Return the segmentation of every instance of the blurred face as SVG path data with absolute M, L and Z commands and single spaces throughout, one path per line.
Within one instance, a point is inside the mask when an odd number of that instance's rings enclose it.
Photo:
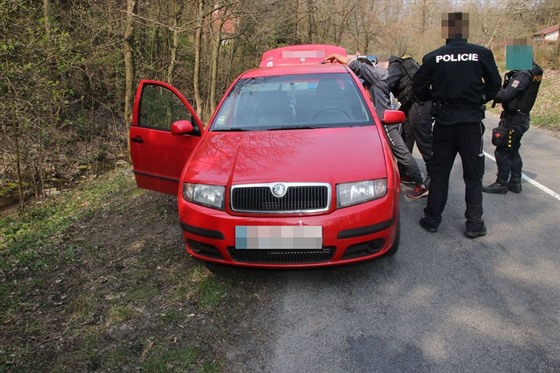
M 442 38 L 449 39 L 459 38 L 466 39 L 469 37 L 469 18 L 468 13 L 462 13 L 459 12 L 455 13 L 443 13 L 441 25 L 442 25 Z
M 533 55 L 532 46 L 528 43 L 527 39 L 518 39 L 508 40 L 506 47 L 506 69 L 511 70 L 528 70 L 532 68 Z

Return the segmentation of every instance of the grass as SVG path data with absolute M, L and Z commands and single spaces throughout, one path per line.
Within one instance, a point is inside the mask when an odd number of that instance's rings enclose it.
M 130 169 L 117 169 L 74 190 L 34 205 L 19 213 L 0 218 L 0 349 L 0 372 L 138 371 L 155 372 L 221 372 L 223 366 L 216 345 L 227 344 L 229 336 L 223 330 L 226 323 L 235 321 L 235 315 L 228 314 L 227 297 L 234 281 L 215 276 L 203 265 L 186 256 L 177 223 L 176 208 L 165 196 L 137 189 Z
M 149 359 L 142 365 L 142 371 L 158 373 L 177 372 L 184 372 L 191 371 L 196 362 L 200 357 L 200 352 L 194 347 L 183 349 L 176 349 L 168 350 L 160 348 L 156 348 Z M 200 372 L 209 373 L 216 373 L 221 371 L 219 365 L 214 362 L 206 362 L 201 368 Z
M 23 212 L 5 217 L 0 220 L 0 258 L 5 259 L 0 262 L 0 269 L 6 270 L 11 266 L 17 265 L 22 266 L 47 267 L 49 258 L 41 254 L 49 251 L 61 241 L 63 232 L 73 223 L 90 215 L 108 201 L 113 194 L 123 192 L 128 189 L 134 188 L 130 178 L 121 173 L 110 179 L 104 178 L 81 186 L 75 191 L 62 194 L 59 198 L 47 200 L 32 208 L 28 208 Z M 73 254 L 70 247 L 67 254 Z
M 212 275 L 206 268 L 200 268 L 195 271 L 193 277 L 197 283 L 196 293 L 199 307 L 204 308 L 218 305 L 227 292 L 230 286 L 221 279 Z
M 126 321 L 131 319 L 136 315 L 135 311 L 128 306 L 118 306 L 116 305 L 111 307 L 109 314 L 109 320 L 112 322 L 121 322 Z
M 560 86 L 560 70 L 545 70 L 543 76 L 543 80 L 540 87 L 536 102 L 531 112 L 531 124 L 540 127 L 555 131 L 556 132 L 560 132 L 560 90 L 558 89 Z

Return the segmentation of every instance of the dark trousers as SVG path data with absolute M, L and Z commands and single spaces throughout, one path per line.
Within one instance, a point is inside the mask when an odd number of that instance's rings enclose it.
M 516 131 L 511 134 L 512 140 L 512 148 L 497 146 L 494 153 L 498 169 L 497 181 L 502 184 L 507 184 L 511 176 L 512 181 L 519 183 L 521 180 L 521 176 L 523 163 L 519 151 L 521 145 L 520 141 L 522 136 L 520 132 Z
M 433 131 L 433 156 L 431 164 L 431 182 L 427 205 L 424 211 L 428 223 L 435 227 L 439 226 L 448 197 L 449 179 L 451 170 L 457 153 L 461 156 L 465 186 L 465 195 L 466 209 L 465 214 L 467 231 L 479 231 L 484 225 L 482 218 L 483 209 L 482 204 L 482 179 L 484 171 L 484 157 L 482 145 L 482 138 L 484 131 L 484 123 L 463 123 L 446 126 L 441 125 L 436 121 Z
M 412 153 L 412 147 L 415 140 L 419 151 L 425 163 L 428 176 L 430 173 L 430 162 L 432 158 L 432 146 L 433 142 L 432 127 L 433 121 L 431 111 L 432 107 L 430 102 L 415 102 L 409 111 L 408 116 L 413 135 L 413 142 L 409 149 Z
M 399 165 L 399 170 L 402 169 L 404 173 L 408 176 L 418 185 L 423 184 L 423 177 L 416 161 L 406 146 L 401 135 L 400 129 L 400 125 L 384 125 L 387 137 L 394 157 Z
M 521 181 L 521 177 L 523 164 L 521 156 L 519 152 L 521 145 L 521 139 L 524 133 L 529 127 L 530 118 L 529 114 L 521 113 L 516 113 L 509 115 L 502 113 L 499 126 L 500 126 L 515 130 L 511 135 L 511 147 L 497 146 L 494 152 L 498 169 L 497 177 L 497 181 L 502 184 L 507 184 L 510 179 L 510 175 L 512 181 L 518 183 Z
M 401 134 L 404 142 L 410 153 L 411 152 L 412 153 L 415 141 L 415 139 L 412 125 L 410 119 L 409 115 L 410 111 L 408 113 L 404 113 L 406 114 L 406 118 L 402 125 L 402 130 Z

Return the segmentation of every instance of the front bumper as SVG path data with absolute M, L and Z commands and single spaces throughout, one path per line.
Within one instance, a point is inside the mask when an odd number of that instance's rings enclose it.
M 215 210 L 187 202 L 179 198 L 179 210 L 180 222 L 188 253 L 194 257 L 211 262 L 229 265 L 248 267 L 277 268 L 322 267 L 354 263 L 373 259 L 386 253 L 392 246 L 396 238 L 399 213 L 398 197 L 393 190 L 388 190 L 387 195 L 383 198 L 362 204 L 315 215 L 287 216 L 256 215 L 244 216 L 232 215 L 227 212 Z M 322 226 L 322 249 L 257 249 L 251 250 L 235 248 L 235 226 Z

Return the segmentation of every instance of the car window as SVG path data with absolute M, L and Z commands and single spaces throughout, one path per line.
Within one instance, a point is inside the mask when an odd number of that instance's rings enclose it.
M 372 124 L 373 120 L 367 108 L 366 103 L 355 83 L 349 74 L 308 74 L 265 77 L 239 80 L 224 101 L 211 126 L 211 130 L 234 130 L 281 129 L 319 127 L 334 127 Z
M 139 126 L 165 130 L 170 130 L 171 125 L 174 121 L 181 120 L 191 120 L 191 115 L 178 97 L 172 92 L 166 88 L 156 85 L 148 84 L 143 87 L 142 98 L 140 105 Z

